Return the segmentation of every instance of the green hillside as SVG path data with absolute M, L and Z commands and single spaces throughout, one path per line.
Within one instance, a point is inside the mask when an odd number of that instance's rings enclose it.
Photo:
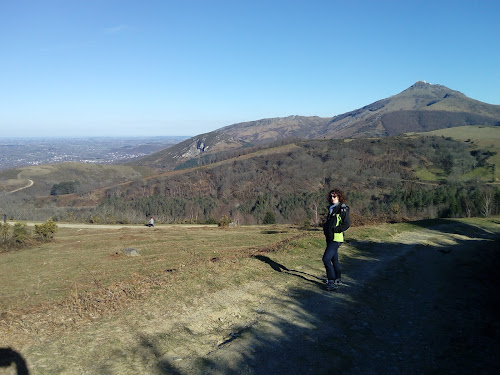
M 439 136 L 449 137 L 461 141 L 465 142 L 471 146 L 471 149 L 486 151 L 495 154 L 487 157 L 486 161 L 491 167 L 485 166 L 469 174 L 470 177 L 476 177 L 486 181 L 497 182 L 500 180 L 500 126 L 462 126 L 464 127 L 459 127 L 437 130 L 426 133 L 422 133 L 422 135 Z

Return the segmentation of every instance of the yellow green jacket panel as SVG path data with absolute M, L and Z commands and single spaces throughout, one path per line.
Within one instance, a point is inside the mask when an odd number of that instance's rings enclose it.
M 339 204 L 330 211 L 329 212 L 327 219 L 323 226 L 325 237 L 327 241 L 344 242 L 344 237 L 343 232 L 350 227 L 350 222 L 349 207 L 344 204 Z

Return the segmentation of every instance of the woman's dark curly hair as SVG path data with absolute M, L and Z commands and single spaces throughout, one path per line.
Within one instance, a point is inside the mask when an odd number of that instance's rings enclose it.
M 342 204 L 346 202 L 346 199 L 345 194 L 342 190 L 338 189 L 333 189 L 328 193 L 327 198 L 327 200 L 329 204 L 331 204 L 331 200 L 330 198 L 332 194 L 337 196 L 339 199 L 339 203 Z

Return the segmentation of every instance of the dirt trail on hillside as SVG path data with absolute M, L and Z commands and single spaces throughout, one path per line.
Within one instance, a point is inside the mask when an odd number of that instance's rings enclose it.
M 324 271 L 318 251 L 318 262 L 298 269 L 277 262 L 276 254 L 266 253 L 252 258 L 256 266 L 265 267 L 274 276 L 272 285 L 264 280 L 249 282 L 237 287 L 231 286 L 219 292 L 192 299 L 189 304 L 170 309 L 161 303 L 148 302 L 147 309 L 135 308 L 115 322 L 113 318 L 97 326 L 83 327 L 77 340 L 64 337 L 40 338 L 38 342 L 23 350 L 33 374 L 353 374 L 494 374 L 500 370 L 498 344 L 498 322 L 499 260 L 500 228 L 496 233 L 464 224 L 407 232 L 394 236 L 390 242 L 351 241 L 344 245 L 356 249 L 355 255 L 341 257 L 345 284 L 338 292 L 326 292 L 322 280 Z M 52 356 L 39 354 L 42 348 Z
M 16 189 L 6 192 L 5 195 L 11 194 L 25 189 L 30 187 L 34 185 L 34 181 L 30 179 L 29 179 L 27 184 L 26 185 Z

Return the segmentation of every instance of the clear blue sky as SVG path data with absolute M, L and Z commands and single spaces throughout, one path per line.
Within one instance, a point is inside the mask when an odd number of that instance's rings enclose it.
M 0 0 L 0 136 L 91 136 L 196 135 L 238 122 L 293 115 L 313 115 L 328 117 L 350 111 L 400 92 L 419 80 L 445 85 L 472 98 L 492 104 L 500 104 L 500 2 L 496 0 L 440 1 L 357 1 L 199 0 L 128 1 L 124 0 Z

